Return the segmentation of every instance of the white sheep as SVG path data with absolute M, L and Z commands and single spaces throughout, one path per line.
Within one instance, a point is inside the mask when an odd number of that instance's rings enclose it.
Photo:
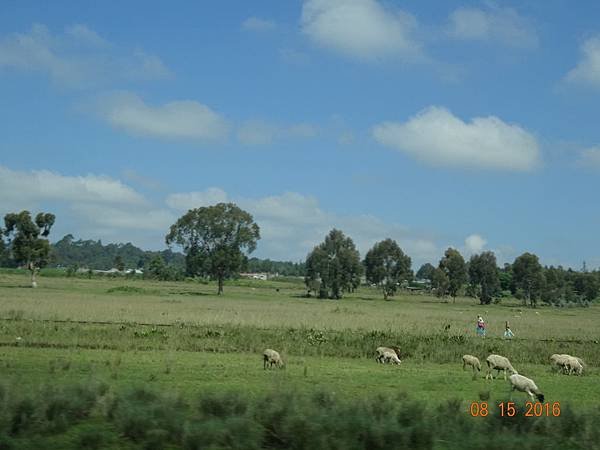
M 565 362 L 564 367 L 570 376 L 574 373 L 578 374 L 576 375 L 581 375 L 583 371 L 583 365 L 580 359 L 576 357 L 570 356 L 569 356 Z
M 510 383 L 512 387 L 511 390 L 511 398 L 512 396 L 512 392 L 516 390 L 527 393 L 531 398 L 532 401 L 535 401 L 536 396 L 539 402 L 544 402 L 544 395 L 537 386 L 533 380 L 522 375 L 516 373 L 509 376 Z
M 376 362 L 381 363 L 391 362 L 397 364 L 401 364 L 400 355 L 400 350 L 396 347 L 378 347 L 376 350 Z
M 574 372 L 581 374 L 585 365 L 582 359 L 577 357 L 572 356 L 567 354 L 552 354 L 550 359 L 554 364 L 566 374 L 571 374 Z
M 479 359 L 472 355 L 466 354 L 462 356 L 463 364 L 463 370 L 465 370 L 466 366 L 471 366 L 474 374 L 477 372 L 481 371 L 481 365 Z
M 488 366 L 488 370 L 486 376 L 486 380 L 489 376 L 493 380 L 492 370 L 497 370 L 497 376 L 500 372 L 502 369 L 504 372 L 504 379 L 507 380 L 507 370 L 511 372 L 511 374 L 518 374 L 518 372 L 514 369 L 509 360 L 505 357 L 496 354 L 492 354 L 487 357 L 486 362 Z
M 276 367 L 283 368 L 284 366 L 283 360 L 278 352 L 272 349 L 266 349 L 263 353 L 263 364 L 265 371 L 268 364 L 271 369 L 275 365 Z
M 397 364 L 401 364 L 401 360 L 398 357 L 397 353 L 395 352 L 385 352 L 383 355 L 383 362 L 386 363 Z
M 560 370 L 566 371 L 565 366 L 567 361 L 571 356 L 567 354 L 554 354 L 550 356 L 550 359 L 555 366 Z

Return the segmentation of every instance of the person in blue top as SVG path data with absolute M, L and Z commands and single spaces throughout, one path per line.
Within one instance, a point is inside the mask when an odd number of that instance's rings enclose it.
M 510 339 L 515 336 L 514 335 L 514 334 L 510 328 L 509 323 L 507 320 L 505 323 L 505 327 L 504 338 Z

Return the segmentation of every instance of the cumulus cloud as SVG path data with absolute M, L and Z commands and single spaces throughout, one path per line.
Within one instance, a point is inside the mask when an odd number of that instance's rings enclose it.
M 22 171 L 14 171 L 0 165 L 0 203 L 14 204 L 20 202 L 28 203 L 45 200 L 76 202 L 91 202 L 103 204 L 132 205 L 145 205 L 145 200 L 141 195 L 128 186 L 117 180 L 104 176 L 93 175 L 79 176 L 66 176 L 46 170 Z
M 212 187 L 202 191 L 172 194 L 167 197 L 166 202 L 169 207 L 179 210 L 185 210 L 202 207 L 213 205 L 217 203 L 228 202 L 228 197 L 226 192 L 219 188 Z
M 415 18 L 409 14 L 398 9 L 387 8 L 375 0 L 307 0 L 302 7 L 301 26 L 302 32 L 318 45 L 343 54 L 350 57 L 365 60 L 398 57 L 405 59 L 414 59 L 421 55 L 420 45 L 413 36 L 417 23 Z
M 533 48 L 538 46 L 538 38 L 535 28 L 529 21 L 518 14 L 514 9 L 499 7 L 489 3 L 483 8 L 461 7 L 452 12 L 449 17 L 448 34 L 453 38 L 465 40 L 495 41 L 507 45 L 525 48 Z
M 597 146 L 585 149 L 580 152 L 578 160 L 576 161 L 576 165 L 583 168 L 596 169 L 600 169 L 600 146 Z
M 238 128 L 237 133 L 238 140 L 242 143 L 248 145 L 267 145 L 272 143 L 276 140 L 281 140 L 299 138 L 311 138 L 317 136 L 317 130 L 313 125 L 302 123 L 285 126 L 276 124 L 270 122 L 259 120 L 250 120 L 245 122 Z
M 85 87 L 105 82 L 109 80 L 156 79 L 168 77 L 172 74 L 158 57 L 140 50 L 127 51 L 112 45 L 87 26 L 79 24 L 68 27 L 63 34 L 52 34 L 45 25 L 35 24 L 28 32 L 11 34 L 0 38 L 0 68 L 40 72 L 47 74 L 52 80 L 61 84 L 76 87 Z
M 581 47 L 581 52 L 582 56 L 575 68 L 567 73 L 566 80 L 570 82 L 590 85 L 597 88 L 600 88 L 600 36 L 595 36 L 585 41 Z
M 0 215 L 25 209 L 51 211 L 57 214 L 56 233 L 70 233 L 83 237 L 136 242 L 140 245 L 149 245 L 156 249 L 157 235 L 161 236 L 176 219 L 172 211 L 166 208 L 156 207 L 139 193 L 119 180 L 107 176 L 90 174 L 83 176 L 69 176 L 45 170 L 18 171 L 0 165 Z M 158 243 L 163 244 L 160 237 Z
M 219 114 L 208 107 L 198 102 L 190 100 L 173 101 L 159 106 L 148 105 L 137 95 L 127 92 L 122 92 L 106 96 L 100 99 L 95 107 L 97 113 L 110 124 L 131 134 L 166 139 L 199 140 L 216 140 L 224 138 L 228 132 L 229 126 L 226 120 Z
M 390 122 L 381 123 L 373 128 L 373 136 L 381 144 L 398 150 L 431 165 L 523 171 L 531 170 L 538 165 L 540 157 L 539 144 L 534 136 L 516 124 L 507 124 L 495 116 L 477 117 L 467 124 L 443 107 L 432 106 L 423 110 L 404 123 Z
M 246 31 L 261 32 L 271 31 L 277 27 L 274 22 L 267 20 L 255 17 L 248 17 L 242 24 L 242 29 Z
M 314 246 L 321 242 L 329 231 L 336 226 L 352 238 L 363 255 L 377 241 L 390 237 L 397 240 L 405 251 L 412 257 L 415 264 L 439 257 L 439 250 L 434 240 L 397 224 L 387 224 L 376 217 L 369 215 L 347 216 L 336 214 L 323 209 L 316 198 L 292 192 L 287 192 L 282 194 L 257 198 L 238 198 L 232 199 L 237 205 L 251 213 L 261 229 L 260 254 L 271 258 L 289 260 L 302 260 Z M 167 197 L 167 204 L 176 210 L 182 212 L 191 208 L 213 204 L 219 201 L 230 201 L 225 191 L 218 188 L 211 188 L 205 191 L 175 194 Z
M 477 254 L 482 252 L 487 242 L 484 238 L 477 234 L 473 234 L 468 236 L 465 240 L 465 250 L 467 255 Z

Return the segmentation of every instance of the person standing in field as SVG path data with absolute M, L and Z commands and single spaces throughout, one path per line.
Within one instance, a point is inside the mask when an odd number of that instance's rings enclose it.
M 505 323 L 505 327 L 504 338 L 510 339 L 515 336 L 514 335 L 514 334 L 510 328 L 509 323 L 507 320 Z
M 485 327 L 485 323 L 481 315 L 478 315 L 477 318 L 476 331 L 478 336 L 485 337 L 485 332 L 486 334 Z

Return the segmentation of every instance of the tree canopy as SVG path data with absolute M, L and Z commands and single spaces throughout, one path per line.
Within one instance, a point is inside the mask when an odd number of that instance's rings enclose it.
M 5 225 L 4 233 L 7 237 L 9 241 L 8 246 L 14 260 L 19 264 L 23 264 L 31 273 L 31 282 L 33 288 L 37 286 L 35 275 L 37 271 L 48 263 L 51 248 L 47 238 L 55 221 L 55 216 L 50 213 L 39 212 L 33 222 L 29 211 L 24 210 L 19 213 L 12 213 L 6 214 L 4 219 Z
M 425 279 L 431 281 L 432 281 L 435 268 L 432 264 L 428 263 L 424 263 L 419 269 L 416 274 L 416 278 L 419 279 Z
M 344 292 L 349 292 L 359 286 L 362 270 L 359 254 L 351 238 L 345 236 L 343 232 L 336 229 L 332 229 L 321 244 L 315 247 L 307 257 L 305 282 L 309 291 L 317 291 L 320 298 L 327 298 L 340 299 Z
M 480 300 L 480 304 L 487 304 L 491 303 L 492 299 L 499 294 L 500 281 L 499 280 L 496 258 L 493 252 L 487 251 L 478 255 L 474 255 L 470 258 L 469 265 L 469 275 L 470 281 Z
M 448 285 L 447 290 L 449 295 L 453 297 L 454 302 L 459 291 L 467 281 L 467 271 L 464 259 L 458 250 L 452 248 L 448 248 L 439 263 L 439 268 L 446 274 L 448 281 Z
M 526 252 L 515 259 L 512 266 L 513 278 L 513 282 L 516 288 L 523 290 L 523 302 L 529 302 L 530 306 L 536 306 L 537 300 L 541 295 L 544 287 L 544 277 L 542 267 L 536 255 Z
M 260 236 L 260 231 L 252 216 L 232 203 L 220 203 L 213 206 L 191 209 L 171 226 L 170 230 L 166 237 L 166 243 L 170 246 L 175 244 L 181 246 L 186 257 L 186 270 L 189 275 L 208 276 L 218 281 L 218 293 L 222 294 L 224 280 L 237 273 L 247 260 L 246 254 L 254 251 Z
M 387 300 L 389 296 L 393 296 L 402 281 L 411 279 L 413 274 L 411 268 L 411 258 L 406 255 L 394 240 L 390 239 L 385 240 L 377 243 L 367 252 L 364 262 L 366 270 L 366 278 L 368 282 L 376 284 L 382 290 L 384 298 Z

